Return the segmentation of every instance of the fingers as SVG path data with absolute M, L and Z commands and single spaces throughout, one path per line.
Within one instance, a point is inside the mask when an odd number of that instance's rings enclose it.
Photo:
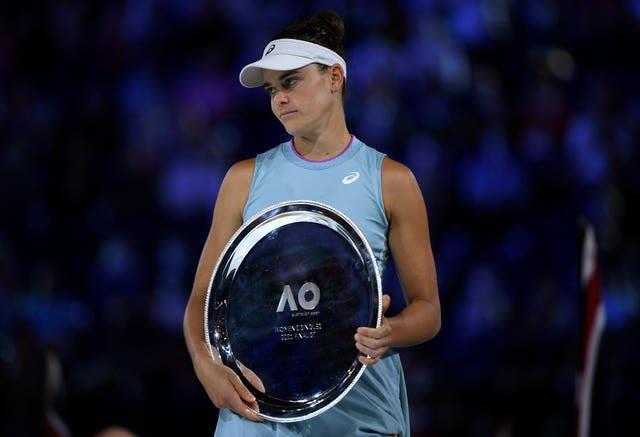
M 373 358 L 368 356 L 362 355 L 361 354 L 358 358 L 359 362 L 366 366 L 371 366 L 375 364 L 379 361 L 380 361 L 381 357 L 379 357 Z
M 241 416 L 253 421 L 263 421 L 263 418 L 258 414 L 259 408 L 256 398 L 251 393 L 244 385 L 234 371 L 228 367 L 221 364 L 210 362 L 204 372 L 201 372 L 199 377 L 209 396 L 215 406 L 220 409 L 227 408 Z
M 380 339 L 389 335 L 390 333 L 390 328 L 384 316 L 384 314 L 387 310 L 390 304 L 391 299 L 390 296 L 386 294 L 382 296 L 382 311 L 383 315 L 380 326 L 376 328 L 359 327 L 357 330 L 357 333 L 367 337 L 370 337 L 376 339 Z
M 256 422 L 261 422 L 265 420 L 257 413 L 259 409 L 257 403 L 247 404 L 241 402 L 236 405 L 230 408 L 233 411 L 237 414 L 249 420 Z
M 249 404 L 256 402 L 255 397 L 251 393 L 235 374 L 234 374 L 232 379 L 232 383 L 236 392 L 244 403 Z
M 379 359 L 387 352 L 388 348 L 385 346 L 377 348 L 373 348 L 365 346 L 361 343 L 357 342 L 356 347 L 361 353 L 365 357 L 370 360 L 375 360 Z
M 382 297 L 382 312 L 384 315 L 389 307 L 391 299 L 389 295 L 385 294 Z
M 257 375 L 257 374 L 247 367 L 242 363 L 240 361 L 236 361 L 241 371 L 244 376 L 249 382 L 251 384 L 257 389 L 263 393 L 267 392 L 266 391 L 265 387 L 261 379 Z
M 361 354 L 358 358 L 361 363 L 368 366 L 372 365 L 378 362 L 382 357 L 388 351 L 391 339 L 391 326 L 383 315 L 380 326 L 376 328 L 363 327 L 359 327 L 354 337 L 356 342 L 355 346 L 359 350 Z M 386 294 L 382 296 L 382 314 L 386 312 L 390 304 L 390 296 Z
M 356 337 L 356 341 L 364 341 L 370 347 L 378 347 L 387 340 L 391 333 L 391 328 L 386 318 L 383 316 L 380 326 L 376 328 L 362 327 L 357 328 Z
M 233 379 L 232 377 L 232 384 L 237 394 L 232 401 L 231 409 L 238 414 L 252 421 L 263 421 L 263 418 L 257 414 L 259 407 L 256 399 L 235 374 Z
M 355 347 L 363 354 L 359 357 L 359 361 L 363 364 L 370 365 L 377 363 L 384 354 L 388 351 L 391 338 L 390 339 L 391 330 L 389 325 L 383 318 L 383 324 L 378 328 L 373 328 L 359 327 L 354 337 L 356 342 Z
M 238 384 L 233 384 L 235 390 L 226 401 L 217 408 L 227 408 L 239 415 L 249 420 L 259 422 L 265 420 L 258 414 L 259 410 L 259 406 L 256 399 L 242 384 L 238 379 Z
M 372 356 L 377 355 L 381 355 L 380 351 L 386 352 L 389 346 L 390 339 L 389 336 L 389 330 L 386 329 L 382 332 L 377 330 L 371 331 L 367 328 L 358 328 L 358 330 L 354 337 L 358 350 L 364 354 Z

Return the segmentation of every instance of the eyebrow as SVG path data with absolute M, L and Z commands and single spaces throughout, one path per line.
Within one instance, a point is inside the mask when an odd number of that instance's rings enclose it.
M 294 74 L 298 73 L 301 70 L 299 69 L 294 69 L 296 70 L 291 70 L 284 72 L 278 77 L 278 81 L 281 81 L 287 77 Z M 263 86 L 264 88 L 268 87 L 273 85 L 269 82 L 265 82 Z

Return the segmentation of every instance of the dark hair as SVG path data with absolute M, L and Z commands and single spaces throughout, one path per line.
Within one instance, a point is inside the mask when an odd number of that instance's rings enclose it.
M 343 39 L 345 31 L 344 23 L 341 17 L 335 12 L 329 9 L 325 9 L 315 14 L 309 18 L 303 21 L 291 24 L 273 36 L 272 40 L 288 38 L 302 40 L 310 42 L 326 47 L 340 55 L 346 61 L 343 45 Z M 345 97 L 346 91 L 346 81 L 343 87 L 343 98 Z M 320 65 L 319 67 L 323 72 L 329 67 Z
M 302 40 L 318 44 L 330 49 L 339 54 L 343 59 L 345 58 L 342 39 L 343 40 L 345 28 L 342 18 L 335 12 L 329 9 L 325 9 L 303 21 L 291 24 L 276 34 L 272 39 L 276 39 L 289 38 Z

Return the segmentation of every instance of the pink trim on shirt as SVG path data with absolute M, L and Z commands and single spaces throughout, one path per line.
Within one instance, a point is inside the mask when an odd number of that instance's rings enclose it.
M 332 160 L 336 159 L 345 153 L 349 148 L 353 142 L 354 138 L 353 134 L 350 135 L 350 140 L 346 147 L 337 155 L 327 159 L 321 160 L 314 160 L 306 158 L 299 153 L 296 148 L 294 142 L 296 138 L 291 138 L 291 147 L 294 154 L 304 161 L 314 163 L 319 163 L 328 162 Z

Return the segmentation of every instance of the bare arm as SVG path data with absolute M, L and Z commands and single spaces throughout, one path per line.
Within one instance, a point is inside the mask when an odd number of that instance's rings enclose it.
M 389 237 L 389 245 L 403 291 L 407 300 L 407 307 L 398 315 L 389 319 L 392 327 L 392 346 L 409 346 L 421 343 L 434 337 L 440 329 L 440 308 L 434 259 L 431 247 L 426 206 L 418 184 L 410 170 L 402 164 L 386 159 L 383 168 L 383 189 L 385 193 L 385 203 L 390 220 Z
M 359 328 L 356 337 L 357 347 L 365 355 L 360 358 L 364 364 L 371 365 L 378 361 L 389 347 L 404 347 L 419 344 L 434 337 L 440 329 L 440 304 L 437 286 L 435 266 L 429 235 L 427 212 L 424 200 L 418 184 L 410 170 L 405 166 L 386 157 L 382 169 L 383 194 L 386 213 L 389 220 L 389 229 L 388 233 L 389 245 L 401 285 L 408 304 L 398 315 L 388 318 L 384 317 L 379 329 Z M 384 300 L 385 310 L 389 303 L 387 295 Z
M 257 404 L 255 399 L 233 371 L 218 360 L 212 359 L 205 342 L 204 331 L 204 303 L 209 281 L 217 260 L 229 239 L 242 224 L 242 214 L 247 198 L 255 164 L 255 159 L 239 162 L 230 168 L 222 183 L 216 202 L 211 227 L 200 257 L 191 294 L 185 313 L 183 324 L 184 335 L 188 351 L 191 357 L 196 375 L 214 404 L 217 408 L 228 408 L 243 416 L 253 420 L 262 420 L 248 406 L 257 411 Z

